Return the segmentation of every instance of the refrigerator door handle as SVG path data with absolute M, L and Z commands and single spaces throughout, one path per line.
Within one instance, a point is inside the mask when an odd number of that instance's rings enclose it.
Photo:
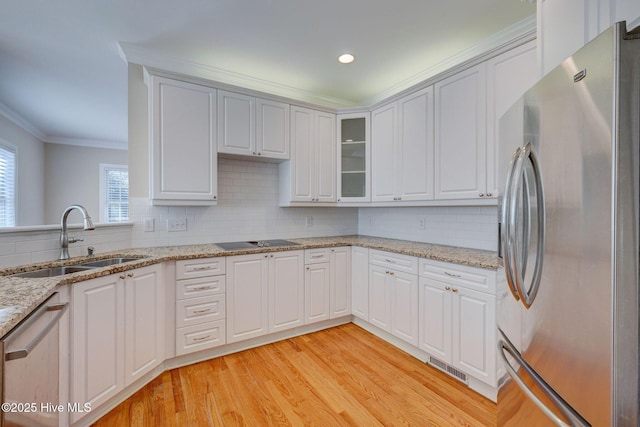
M 560 427 L 590 427 L 591 425 L 572 408 L 560 398 L 528 364 L 510 342 L 500 339 L 498 343 L 499 354 L 509 375 L 530 400 L 553 422 Z M 562 413 L 572 424 L 568 424 L 554 413 L 525 383 L 516 370 L 510 363 L 505 354 L 505 352 L 509 353 L 524 370 L 534 383 L 544 391 L 546 395 L 553 403 L 560 413 Z
M 501 235 L 503 250 L 503 259 L 506 277 L 508 286 L 511 293 L 516 300 L 520 300 L 520 296 L 515 284 L 516 282 L 514 270 L 514 261 L 512 258 L 512 248 L 515 243 L 513 234 L 515 231 L 515 224 L 511 224 L 510 218 L 509 214 L 511 210 L 511 206 L 514 202 L 511 197 L 512 187 L 514 180 L 514 174 L 516 162 L 523 147 L 518 147 L 513 154 L 506 182 L 502 209 L 502 223 L 504 227 L 503 234 Z
M 513 167 L 511 187 L 509 193 L 506 214 L 507 229 L 510 229 L 511 238 L 510 245 L 510 253 L 505 255 L 505 259 L 509 256 L 513 268 L 516 290 L 524 306 L 528 309 L 535 299 L 540 285 L 544 255 L 546 219 L 546 214 L 544 194 L 544 189 L 541 176 L 541 170 L 534 145 L 529 142 L 521 149 Z M 536 258 L 533 276 L 528 292 L 524 284 L 524 268 L 517 266 L 519 243 L 516 232 L 518 211 L 520 206 L 519 197 L 524 188 L 528 193 L 523 196 L 526 200 L 524 208 L 529 208 L 529 184 L 525 176 L 525 165 L 528 160 L 531 165 L 534 177 L 534 186 L 537 206 L 538 234 L 537 239 Z M 526 234 L 531 233 L 528 214 L 524 216 L 526 221 L 525 228 Z M 528 248 L 522 248 L 522 255 L 528 256 Z M 523 241 L 528 247 L 529 236 L 527 235 Z

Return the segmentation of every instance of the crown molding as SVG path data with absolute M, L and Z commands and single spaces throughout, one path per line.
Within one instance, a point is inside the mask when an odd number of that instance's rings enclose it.
M 365 104 L 370 105 L 376 104 L 430 79 L 437 75 L 457 68 L 464 64 L 476 59 L 498 53 L 503 48 L 516 44 L 520 44 L 535 38 L 536 34 L 536 15 L 534 14 L 500 31 L 462 51 L 394 85 L 382 92 L 366 100 Z
M 177 57 L 164 54 L 154 50 L 123 42 L 118 43 L 120 56 L 124 61 L 173 73 L 186 75 L 267 93 L 332 108 L 345 108 L 356 107 L 355 103 L 343 99 L 323 96 L 290 86 L 223 69 Z
M 8 106 L 0 101 L 0 114 L 13 123 L 31 135 L 40 140 L 43 141 L 45 140 L 46 136 L 42 131 L 31 123 Z
M 43 140 L 43 141 L 47 143 L 77 146 L 93 148 L 113 149 L 120 150 L 128 150 L 128 143 L 124 141 L 96 140 L 91 139 L 75 138 L 53 137 L 49 137 Z
M 127 141 L 96 140 L 89 139 L 57 137 L 51 136 L 46 134 L 4 103 L 0 102 L 0 114 L 13 123 L 28 133 L 42 142 L 47 143 L 89 147 L 94 148 L 102 148 L 124 150 L 128 150 L 128 145 Z

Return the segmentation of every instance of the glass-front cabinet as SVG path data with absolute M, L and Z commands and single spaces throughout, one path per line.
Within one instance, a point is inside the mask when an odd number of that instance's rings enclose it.
M 370 138 L 369 129 L 370 113 L 363 112 L 338 115 L 338 139 L 339 143 L 338 158 L 338 202 L 342 203 L 355 202 L 370 202 Z

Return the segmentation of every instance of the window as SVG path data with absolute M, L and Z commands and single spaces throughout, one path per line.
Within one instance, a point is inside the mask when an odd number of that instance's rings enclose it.
M 6 146 L 0 145 L 0 227 L 15 227 L 16 205 L 15 197 L 16 169 L 16 150 Z
M 128 169 L 126 165 L 118 165 L 100 164 L 100 222 L 124 222 L 128 221 L 129 215 L 128 187 Z

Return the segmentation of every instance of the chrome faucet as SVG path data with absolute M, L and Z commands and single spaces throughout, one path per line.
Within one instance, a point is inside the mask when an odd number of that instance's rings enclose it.
M 90 216 L 85 208 L 80 205 L 71 205 L 64 210 L 61 219 L 61 233 L 60 238 L 61 250 L 59 260 L 66 260 L 70 258 L 68 248 L 69 243 L 74 243 L 79 241 L 83 241 L 83 239 L 77 238 L 69 238 L 67 234 L 67 219 L 70 212 L 74 209 L 79 209 L 83 216 L 84 230 L 94 230 L 95 228 Z

